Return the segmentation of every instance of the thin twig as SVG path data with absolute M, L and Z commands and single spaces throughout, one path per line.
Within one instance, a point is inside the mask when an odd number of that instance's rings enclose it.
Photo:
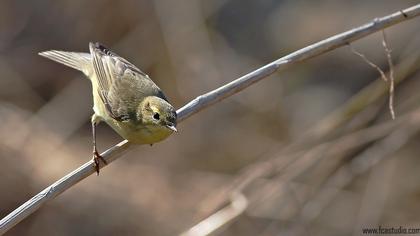
M 303 173 L 312 166 L 325 158 L 331 157 L 335 157 L 340 153 L 347 152 L 368 143 L 381 139 L 398 129 L 402 124 L 406 124 L 414 115 L 410 114 L 399 117 L 396 121 L 390 121 L 360 130 L 342 137 L 336 140 L 319 144 L 305 151 L 300 151 L 288 154 L 291 157 L 296 161 L 287 166 L 283 165 L 278 165 L 277 160 L 283 159 L 284 155 L 277 156 L 269 160 L 270 164 L 269 167 L 277 169 L 283 173 L 274 179 L 272 183 L 276 183 L 277 188 L 283 184 L 291 181 Z M 230 217 L 221 217 L 220 212 L 231 208 L 230 205 L 218 211 L 192 227 L 181 235 L 196 236 L 202 236 L 207 235 L 230 223 L 242 214 L 237 214 L 233 217 L 234 214 L 229 214 Z M 260 204 L 266 199 L 258 199 L 254 196 L 248 198 L 248 205 L 251 207 Z M 241 185 L 234 189 L 232 193 L 243 191 L 245 186 Z M 258 189 L 257 194 L 262 194 L 266 197 L 271 195 L 265 191 Z M 262 175 L 252 179 L 267 177 Z M 419 109 L 415 115 L 420 115 Z M 245 208 L 241 213 L 245 212 Z M 262 172 L 267 174 L 267 171 Z M 210 232 L 209 228 L 213 229 Z M 282 206 L 285 207 L 284 203 Z
M 353 118 L 363 110 L 377 101 L 388 92 L 388 87 L 378 78 L 349 99 L 347 102 L 329 114 L 323 119 L 318 122 L 306 132 L 302 134 L 299 138 L 276 152 L 274 152 L 278 159 L 274 166 L 272 160 L 260 161 L 245 168 L 245 170 L 233 180 L 206 199 L 201 205 L 208 209 L 215 209 L 223 203 L 231 191 L 242 191 L 257 179 L 265 178 L 273 173 L 275 167 L 277 172 L 283 173 L 284 170 L 289 170 L 289 166 L 303 156 L 300 151 L 316 148 L 319 144 L 329 141 L 324 138 L 330 136 L 342 127 L 345 123 Z M 395 82 L 399 83 L 417 71 L 420 66 L 420 50 L 415 50 L 413 54 L 406 56 L 395 68 L 396 79 Z
M 273 182 L 277 183 L 277 187 L 283 183 L 290 181 L 295 177 L 302 174 L 312 165 L 327 157 L 334 157 L 334 161 L 342 153 L 356 148 L 368 143 L 382 138 L 394 130 L 398 129 L 401 124 L 407 123 L 408 117 L 413 115 L 410 114 L 399 117 L 396 121 L 390 121 L 360 130 L 340 137 L 332 141 L 322 142 L 313 146 L 304 152 L 302 148 L 292 149 L 284 147 L 290 151 L 280 153 L 266 161 L 254 164 L 238 177 L 231 184 L 215 197 L 210 197 L 211 201 L 205 201 L 204 205 L 220 205 L 213 202 L 221 202 L 221 199 L 225 199 L 226 193 L 242 191 L 246 191 L 246 188 L 257 179 L 266 178 L 271 175 L 274 171 L 282 173 L 280 177 L 276 177 Z M 347 113 L 346 117 L 350 117 L 356 113 L 354 107 L 357 103 L 358 110 L 372 103 L 380 97 L 380 94 L 386 94 L 387 90 L 381 81 L 375 80 L 373 83 L 363 89 L 341 108 L 329 115 L 323 123 L 328 123 L 327 120 L 333 120 Z M 401 81 L 412 73 L 418 69 L 419 55 L 420 54 L 416 53 L 404 59 L 396 68 L 399 72 L 396 81 Z M 265 191 L 258 189 L 256 195 L 264 195 L 263 199 L 259 198 L 258 202 L 255 202 L 255 197 L 248 196 L 249 206 L 251 207 L 265 201 L 265 197 L 270 196 Z M 317 135 L 318 141 L 320 136 L 328 135 L 332 131 L 338 129 L 340 123 L 334 122 L 329 122 L 335 124 Z M 229 223 L 236 219 L 230 219 Z M 285 207 L 288 203 L 282 204 Z
M 240 215 L 246 210 L 248 205 L 248 201 L 245 196 L 241 193 L 235 193 L 231 195 L 231 200 L 229 205 L 216 212 L 185 232 L 181 233 L 180 236 L 203 236 L 208 235 L 214 232 L 227 224 Z
M 408 117 L 392 132 L 379 142 L 370 147 L 364 151 L 347 164 L 339 168 L 326 182 L 317 192 L 313 198 L 305 204 L 299 216 L 298 223 L 309 223 L 316 219 L 321 212 L 337 195 L 340 191 L 356 177 L 364 173 L 384 159 L 391 157 L 391 154 L 395 152 L 408 142 L 410 138 L 418 133 L 420 128 L 419 124 L 420 118 L 420 108 L 408 114 Z M 293 227 L 297 229 L 301 227 L 301 224 L 297 224 Z
M 395 81 L 394 76 L 394 66 L 392 61 L 391 50 L 388 45 L 387 38 L 385 32 L 385 30 L 382 30 L 382 35 L 383 37 L 382 44 L 385 50 L 389 67 L 389 75 L 390 79 L 389 92 L 389 108 L 391 115 L 392 119 L 395 119 L 394 102 L 394 85 Z
M 367 107 L 375 103 L 386 94 L 389 92 L 389 86 L 386 85 L 378 78 L 362 89 L 355 95 L 350 98 L 347 102 L 318 122 L 313 127 L 302 134 L 299 140 L 293 142 L 293 146 L 302 146 L 302 143 L 306 144 L 312 140 L 318 141 L 328 136 L 337 131 L 340 127 L 362 111 Z M 420 68 L 420 50 L 415 50 L 412 53 L 404 57 L 398 65 L 394 66 L 395 84 L 400 83 Z
M 282 70 L 290 66 L 330 51 L 383 29 L 415 17 L 420 16 L 420 4 L 417 5 L 381 18 L 378 18 L 366 24 L 337 35 L 331 37 L 301 49 L 264 66 L 246 75 L 235 80 L 212 91 L 198 97 L 181 108 L 177 111 L 180 122 L 194 114 L 244 89 L 270 75 L 277 71 Z M 2 235 L 18 223 L 34 212 L 47 202 L 51 200 L 83 179 L 94 173 L 94 165 L 93 161 L 89 161 L 74 171 L 59 180 L 23 204 L 0 221 L 0 235 Z M 101 154 L 108 163 L 110 163 L 120 157 L 131 145 L 125 140 Z
M 391 116 L 394 121 L 395 118 L 395 114 L 393 106 L 394 90 L 394 82 L 393 71 L 393 67 L 391 67 L 392 63 L 391 54 L 390 56 L 390 51 L 387 46 L 386 41 L 384 30 L 382 30 L 383 38 L 382 45 L 384 46 L 387 56 L 387 58 L 389 66 L 390 73 L 390 77 L 389 82 L 390 80 L 389 93 L 389 108 Z M 369 65 L 374 68 L 379 72 L 382 79 L 387 83 L 388 79 L 383 70 L 378 66 L 374 63 L 369 60 L 365 55 L 357 51 L 349 44 L 350 50 L 355 54 L 359 56 Z
M 384 71 L 381 68 L 371 61 L 363 54 L 357 51 L 349 44 L 350 50 L 355 54 L 362 58 L 366 63 L 375 69 L 380 73 L 381 77 L 384 81 L 388 81 L 389 80 L 390 84 L 389 87 L 389 109 L 392 119 L 395 119 L 394 102 L 394 90 L 395 84 L 393 64 L 392 60 L 391 51 L 389 47 L 388 46 L 386 35 L 384 30 L 382 30 L 382 35 L 383 37 L 382 44 L 385 50 L 389 67 L 389 76 L 390 78 L 388 79 Z
M 355 54 L 362 58 L 366 63 L 375 69 L 380 73 L 381 77 L 384 81 L 388 81 L 388 79 L 385 74 L 385 73 L 381 68 L 371 61 L 363 54 L 354 49 L 349 43 L 350 50 Z

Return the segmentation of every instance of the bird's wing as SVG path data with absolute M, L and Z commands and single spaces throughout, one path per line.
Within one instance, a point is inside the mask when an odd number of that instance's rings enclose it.
M 104 104 L 109 116 L 116 120 L 121 121 L 127 120 L 136 115 L 137 107 L 143 98 L 147 96 L 158 96 L 165 99 L 163 94 L 156 84 L 143 72 L 125 59 L 112 52 L 101 44 L 97 43 L 90 43 L 90 52 L 92 56 L 92 62 L 95 74 L 96 74 L 98 85 L 98 93 Z

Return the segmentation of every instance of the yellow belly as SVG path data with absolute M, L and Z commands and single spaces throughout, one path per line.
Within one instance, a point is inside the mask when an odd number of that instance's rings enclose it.
M 110 117 L 107 112 L 105 106 L 100 98 L 96 92 L 96 87 L 94 83 L 92 83 L 93 87 L 93 95 L 94 105 L 93 109 L 96 115 L 103 121 L 104 121 L 118 133 L 122 137 L 133 143 L 140 144 L 152 144 L 161 141 L 169 136 L 172 132 L 168 129 L 164 127 L 155 125 L 150 125 L 146 126 L 142 124 L 134 124 L 128 121 L 117 121 Z
M 169 136 L 172 132 L 168 129 L 164 127 L 158 126 L 154 126 L 134 125 L 129 122 L 119 122 L 115 120 L 111 118 L 104 121 L 110 126 L 121 136 L 129 141 L 133 143 L 140 144 L 152 144 L 163 140 Z

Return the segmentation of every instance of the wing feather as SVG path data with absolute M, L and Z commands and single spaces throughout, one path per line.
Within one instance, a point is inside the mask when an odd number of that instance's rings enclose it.
M 132 114 L 135 113 L 138 105 L 145 96 L 157 96 L 166 100 L 158 86 L 144 73 L 139 69 L 129 62 L 98 43 L 90 43 L 90 50 L 92 57 L 92 63 L 98 82 L 98 93 L 105 106 L 108 113 L 113 119 L 121 121 L 129 119 Z

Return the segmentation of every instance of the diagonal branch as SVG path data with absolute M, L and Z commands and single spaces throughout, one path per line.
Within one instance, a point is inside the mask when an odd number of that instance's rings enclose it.
M 199 96 L 181 108 L 177 111 L 180 122 L 186 119 L 192 115 L 234 94 L 246 88 L 279 70 L 283 70 L 290 66 L 316 56 L 321 55 L 383 29 L 415 17 L 420 16 L 420 4 L 414 6 L 380 18 L 377 18 L 366 24 L 337 35 L 333 36 L 289 54 L 231 82 L 203 95 Z M 44 204 L 56 197 L 63 192 L 95 172 L 93 161 L 89 161 L 77 169 L 65 176 L 42 191 L 16 209 L 0 221 L 0 235 L 2 235 L 18 223 L 37 210 Z M 131 146 L 126 139 L 101 154 L 105 159 L 109 163 L 122 156 Z

